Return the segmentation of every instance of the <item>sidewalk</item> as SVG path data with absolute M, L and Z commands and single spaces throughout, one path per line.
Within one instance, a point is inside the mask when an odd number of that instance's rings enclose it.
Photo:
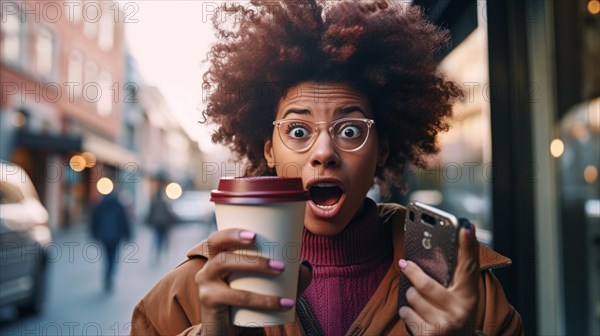
M 46 306 L 42 315 L 25 319 L 4 321 L 0 326 L 0 336 L 19 335 L 128 335 L 130 317 L 136 303 L 160 278 L 171 270 L 185 258 L 186 252 L 209 234 L 209 229 L 205 224 L 180 224 L 172 230 L 168 252 L 158 263 L 154 257 L 152 232 L 145 226 L 135 226 L 134 242 L 122 245 L 119 251 L 114 289 L 111 294 L 103 291 L 102 275 L 104 265 L 98 243 L 90 240 L 84 226 L 54 234 L 54 242 L 46 247 L 50 257 Z

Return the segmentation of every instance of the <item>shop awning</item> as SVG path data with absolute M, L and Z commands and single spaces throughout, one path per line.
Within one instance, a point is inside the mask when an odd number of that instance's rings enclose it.
M 78 152 L 82 150 L 82 141 L 81 137 L 77 137 L 48 134 L 35 134 L 24 132 L 17 132 L 16 137 L 16 144 L 23 146 L 29 149 L 63 153 Z
M 128 164 L 135 164 L 139 166 L 140 160 L 138 154 L 104 138 L 93 134 L 89 133 L 84 135 L 83 140 L 83 151 L 88 151 L 95 155 L 97 160 L 100 162 L 114 166 L 122 167 Z

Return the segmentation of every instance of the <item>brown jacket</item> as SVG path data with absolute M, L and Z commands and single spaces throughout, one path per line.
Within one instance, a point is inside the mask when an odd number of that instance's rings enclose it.
M 189 258 L 168 274 L 138 303 L 133 313 L 131 335 L 135 336 L 148 335 L 200 335 L 201 327 L 198 291 L 194 279 L 195 275 L 205 263 L 206 247 L 204 241 L 187 253 Z M 482 275 L 479 287 L 480 291 L 480 299 L 477 315 L 477 328 L 486 335 L 523 335 L 520 316 L 508 302 L 501 286 L 490 270 L 494 268 L 510 265 L 511 260 L 485 247 L 480 244 L 480 263 Z M 348 331 L 346 335 L 408 335 L 405 325 L 397 314 L 398 288 L 401 272 L 397 263 L 393 262 L 374 294 Z M 381 222 L 390 226 L 394 242 L 394 261 L 398 260 L 402 257 L 403 247 L 403 228 L 405 208 L 394 204 L 378 205 Z M 297 317 L 295 321 L 282 326 L 269 327 L 263 329 L 251 328 L 245 329 L 244 335 L 264 334 L 269 335 L 306 335 L 304 330 Z

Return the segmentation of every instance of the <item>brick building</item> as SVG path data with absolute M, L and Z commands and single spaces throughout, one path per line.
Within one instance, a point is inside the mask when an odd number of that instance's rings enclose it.
M 32 178 L 43 203 L 49 210 L 51 228 L 62 228 L 84 220 L 87 207 L 98 196 L 94 184 L 100 177 L 107 176 L 114 179 L 127 164 L 137 162 L 135 153 L 118 145 L 122 133 L 123 105 L 135 89 L 135 84 L 125 82 L 126 66 L 124 32 L 127 13 L 113 1 L 1 1 L 1 57 L 0 70 L 1 92 L 0 115 L 0 158 L 22 165 Z

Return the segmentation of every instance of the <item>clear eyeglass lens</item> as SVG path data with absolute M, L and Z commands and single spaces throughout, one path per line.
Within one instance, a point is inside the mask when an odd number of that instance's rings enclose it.
M 351 151 L 361 147 L 365 143 L 368 136 L 371 123 L 365 120 L 347 118 L 349 119 L 342 119 L 332 122 L 329 130 L 335 144 L 341 149 Z M 289 148 L 295 151 L 302 151 L 308 149 L 313 143 L 318 132 L 318 125 L 308 121 L 289 119 L 291 120 L 280 120 L 275 122 L 282 142 Z
M 332 131 L 336 144 L 340 147 L 347 150 L 352 150 L 361 146 L 366 140 L 369 130 L 369 125 L 363 120 L 344 120 L 334 124 L 332 127 Z
M 299 120 L 282 120 L 279 124 L 279 133 L 282 140 L 286 146 L 293 150 L 302 150 L 310 146 L 313 137 L 315 132 L 314 127 L 310 123 Z

